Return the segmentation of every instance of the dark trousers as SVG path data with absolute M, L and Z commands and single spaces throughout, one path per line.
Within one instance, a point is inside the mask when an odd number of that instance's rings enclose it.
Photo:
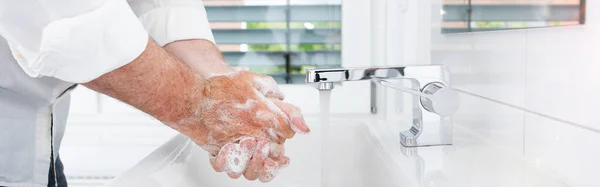
M 55 163 L 51 163 L 48 182 L 48 187 L 68 187 L 67 183 L 66 178 L 64 174 L 64 168 L 59 156 L 57 155 L 56 161 Z M 55 175 L 56 172 L 56 177 Z M 55 185 L 57 184 L 58 186 Z

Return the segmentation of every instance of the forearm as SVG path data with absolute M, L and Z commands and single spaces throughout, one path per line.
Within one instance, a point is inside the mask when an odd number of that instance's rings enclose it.
M 204 81 L 196 75 L 184 64 L 180 62 L 167 52 L 150 40 L 145 50 L 140 56 L 130 63 L 83 85 L 93 90 L 108 95 L 131 105 L 151 115 L 161 121 L 169 125 L 177 124 L 180 120 L 192 115 L 196 112 L 196 108 L 201 99 Z
M 204 77 L 208 77 L 216 75 L 229 73 L 234 71 L 231 67 L 227 65 L 225 59 L 216 45 L 210 41 L 201 39 L 193 39 L 189 40 L 185 40 L 177 41 L 171 43 L 164 46 L 164 49 L 168 51 L 178 58 L 188 66 L 195 72 L 199 75 Z

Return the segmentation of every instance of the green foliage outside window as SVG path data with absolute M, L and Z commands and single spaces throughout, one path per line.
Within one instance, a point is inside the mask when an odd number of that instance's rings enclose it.
M 297 29 L 306 28 L 304 25 L 308 23 L 314 26 L 314 28 L 341 28 L 341 23 L 339 22 L 290 22 L 290 28 L 293 29 Z M 286 27 L 286 23 L 284 22 L 247 22 L 246 24 L 246 28 L 249 29 L 285 29 Z
M 477 27 L 478 28 L 503 28 L 503 22 L 484 21 L 478 21 L 480 22 L 475 22 L 475 24 Z
M 289 51 L 341 51 L 341 44 L 291 44 Z M 290 22 L 290 29 L 307 29 L 306 26 L 314 27 L 314 29 L 337 29 L 341 28 L 341 22 L 311 22 L 307 23 L 303 22 Z M 287 26 L 285 22 L 246 22 L 246 29 L 286 29 Z M 249 70 L 257 73 L 273 75 L 286 75 L 286 66 L 259 66 L 257 67 L 249 67 Z M 288 50 L 285 44 L 248 44 L 248 51 L 288 51 Z M 302 66 L 294 66 L 290 67 L 290 74 L 295 75 L 300 75 L 305 73 L 307 69 L 315 68 L 315 66 L 307 65 Z
M 341 50 L 341 45 L 337 44 L 293 44 L 295 45 L 290 45 L 290 51 L 315 51 L 330 50 L 337 51 Z M 248 50 L 251 51 L 286 51 L 286 45 L 284 44 L 251 44 L 253 45 L 248 45 Z
M 328 28 L 333 29 L 337 29 L 341 28 L 341 22 L 290 22 L 290 29 L 306 29 L 306 24 L 310 24 L 316 29 L 326 29 Z M 341 46 L 336 44 L 337 45 L 329 44 L 297 44 L 293 45 L 290 45 L 290 51 L 302 51 L 325 50 L 341 50 Z M 286 23 L 284 22 L 246 22 L 246 29 L 286 29 Z M 248 46 L 248 49 L 252 51 L 286 51 L 286 44 L 279 44 L 263 45 L 253 44 Z
M 528 27 L 526 22 L 520 22 L 518 23 L 517 23 L 510 25 L 510 28 L 526 28 Z
M 260 66 L 262 67 L 249 67 L 249 70 L 253 72 L 264 74 L 275 75 L 282 75 L 286 73 L 286 69 L 285 66 L 274 66 L 266 67 Z M 292 66 L 290 70 L 290 74 L 303 74 L 305 73 L 307 69 L 311 69 L 316 67 L 314 66 L 307 65 L 305 66 Z

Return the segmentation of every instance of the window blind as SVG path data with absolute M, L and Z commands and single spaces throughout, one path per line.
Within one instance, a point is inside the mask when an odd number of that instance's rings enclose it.
M 304 69 L 318 67 L 337 67 L 341 65 L 341 1 L 323 1 L 313 0 L 295 4 L 287 2 L 275 4 L 270 1 L 226 1 L 214 0 L 210 1 L 204 0 L 208 18 L 211 23 L 214 36 L 217 43 L 221 49 L 225 58 L 230 65 L 244 67 L 254 72 L 263 73 L 273 76 L 278 83 L 304 83 Z
M 558 26 L 585 24 L 585 0 L 532 0 L 510 1 L 469 0 L 471 1 L 445 0 L 441 12 L 443 22 L 442 29 L 442 33 L 455 33 L 477 31 L 485 31 L 507 29 Z

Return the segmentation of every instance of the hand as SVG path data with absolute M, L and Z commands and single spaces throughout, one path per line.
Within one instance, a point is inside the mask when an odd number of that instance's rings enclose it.
M 257 141 L 257 145 L 252 153 L 252 155 L 248 154 L 241 156 L 242 159 L 252 157 L 248 163 L 248 167 L 243 174 L 247 180 L 254 180 L 259 179 L 263 182 L 269 182 L 275 177 L 279 169 L 285 168 L 290 163 L 290 159 L 286 156 L 284 156 L 284 148 L 283 144 L 272 143 L 265 139 L 261 139 Z M 223 171 L 226 166 L 227 168 L 227 158 L 231 158 L 233 153 L 243 152 L 246 150 L 250 150 L 255 141 L 251 138 L 244 138 L 239 144 L 231 143 L 224 146 L 220 151 L 218 155 L 211 155 L 211 163 L 217 172 Z M 297 119 L 297 121 L 292 120 L 292 124 L 305 124 L 298 110 L 292 105 L 284 103 L 279 100 L 272 100 L 287 114 L 293 116 L 298 116 L 290 119 Z M 242 174 L 236 173 L 228 172 L 229 176 L 235 179 L 239 178 Z M 298 130 L 295 132 L 306 133 L 309 131 L 307 127 L 305 130 Z M 235 166 L 240 168 L 243 166 Z
M 224 146 L 218 154 L 219 155 L 212 155 L 210 161 L 216 171 L 226 171 L 231 178 L 237 179 L 243 174 L 247 180 L 254 180 L 259 179 L 263 182 L 269 182 L 275 177 L 279 169 L 286 167 L 289 163 L 289 157 L 283 156 L 273 157 L 271 150 L 278 149 L 282 149 L 277 147 L 278 144 L 273 144 L 265 139 L 260 139 L 256 142 L 254 138 L 245 138 L 239 143 L 230 143 Z M 232 172 L 235 170 L 242 171 L 242 172 Z M 257 143 L 255 147 L 253 147 L 255 143 Z M 243 161 L 236 163 L 236 161 Z M 246 169 L 243 171 L 242 167 Z M 227 169 L 229 168 L 235 168 L 233 169 Z
M 241 159 L 226 159 L 226 163 L 217 168 L 231 170 L 230 174 L 238 175 L 244 171 L 247 178 L 246 172 L 250 173 L 244 163 L 251 162 L 250 167 L 255 174 L 258 167 L 258 177 L 265 181 L 272 179 L 273 174 L 279 166 L 287 163 L 283 153 L 283 144 L 286 138 L 290 138 L 297 132 L 309 132 L 301 117 L 299 110 L 288 104 L 269 99 L 265 95 L 277 96 L 272 86 L 264 86 L 258 83 L 260 79 L 253 79 L 243 78 L 249 72 L 241 72 L 228 75 L 202 79 L 187 66 L 149 39 L 148 45 L 142 54 L 131 63 L 103 75 L 89 82 L 81 84 L 91 89 L 110 96 L 129 104 L 161 121 L 165 124 L 187 136 L 215 156 L 236 155 Z M 231 152 L 231 145 L 241 152 Z M 189 54 L 201 54 L 192 49 Z M 220 157 L 215 157 L 214 161 L 219 161 Z M 256 140 L 256 147 L 251 145 Z M 285 109 L 291 106 L 291 110 Z
M 203 92 L 204 97 L 200 103 L 195 116 L 184 119 L 174 127 L 181 131 L 214 156 L 212 163 L 217 171 L 226 171 L 233 179 L 244 174 L 248 179 L 253 180 L 257 177 L 264 181 L 268 181 L 274 177 L 274 173 L 281 166 L 287 165 L 289 158 L 283 156 L 283 144 L 285 140 L 293 137 L 296 132 L 303 133 L 310 132 L 305 124 L 300 112 L 296 107 L 280 101 L 283 97 L 278 90 L 275 83 L 270 77 L 253 74 L 243 71 L 221 76 L 215 76 L 208 79 Z M 273 99 L 267 98 L 266 95 Z
M 230 77 L 234 75 L 240 80 L 244 80 L 264 96 L 272 100 L 288 117 L 290 123 L 295 125 L 291 125 L 291 128 L 298 128 L 294 132 L 307 132 L 309 131 L 305 124 L 300 111 L 295 106 L 281 102 L 283 96 L 279 90 L 276 83 L 271 77 L 253 73 L 246 71 L 237 71 L 228 65 L 216 45 L 210 41 L 199 39 L 176 41 L 165 46 L 164 48 L 176 56 L 200 76 L 208 79 L 212 77 L 227 75 Z M 284 156 L 283 144 L 278 144 L 268 139 L 261 139 L 269 144 L 262 144 L 260 139 L 245 137 L 246 141 L 234 142 L 224 146 L 221 150 L 213 150 L 211 152 L 213 167 L 218 171 L 229 170 L 224 168 L 227 166 L 225 156 L 229 155 L 229 152 L 237 152 L 248 151 L 252 152 L 250 163 L 244 173 L 245 177 L 250 180 L 254 180 L 258 178 L 266 182 L 273 178 L 277 169 L 283 167 L 289 163 L 289 158 Z M 230 177 L 235 178 L 240 177 L 239 173 L 228 172 Z M 258 146 L 254 148 L 254 152 L 250 151 L 253 140 Z M 261 157 L 261 155 L 268 153 L 268 157 Z M 243 151 L 238 150 L 244 148 Z M 219 146 L 212 148 L 215 149 Z
M 264 95 L 269 98 L 290 118 L 291 128 L 294 128 L 303 126 L 307 129 L 294 129 L 295 132 L 308 133 L 309 129 L 306 127 L 305 122 L 300 111 L 300 109 L 290 104 L 283 102 L 284 97 L 276 82 L 272 77 L 260 74 L 253 73 L 246 71 L 241 71 L 240 76 L 247 80 L 253 80 L 253 86 Z M 261 160 L 260 153 L 254 155 L 253 159 L 249 164 L 248 169 L 243 173 L 247 180 L 254 180 L 258 178 L 263 182 L 267 182 L 273 179 L 276 175 L 279 169 L 285 168 L 290 163 L 290 159 L 286 156 L 284 156 L 284 148 L 283 144 L 271 143 L 269 157 L 265 160 Z M 230 177 L 235 178 L 240 176 L 230 175 Z M 261 148 L 260 143 L 257 149 Z

